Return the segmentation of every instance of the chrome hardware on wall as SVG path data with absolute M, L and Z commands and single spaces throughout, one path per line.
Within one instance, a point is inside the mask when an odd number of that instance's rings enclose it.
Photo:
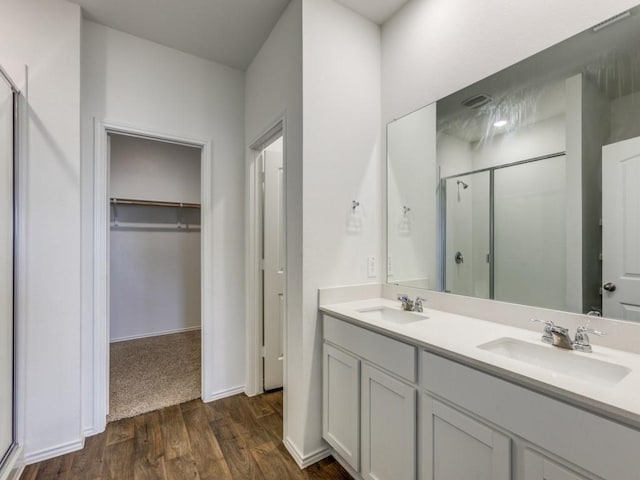
M 456 252 L 454 259 L 456 264 L 462 264 L 464 261 L 464 259 L 462 254 L 459 250 L 458 252 Z
M 403 212 L 403 216 L 406 217 L 407 215 L 411 210 L 411 208 L 406 206 L 403 206 L 402 208 Z
M 358 208 L 360 206 L 360 202 L 356 201 L 357 200 L 352 200 L 352 205 L 351 207 L 353 212 L 355 212 L 356 208 Z

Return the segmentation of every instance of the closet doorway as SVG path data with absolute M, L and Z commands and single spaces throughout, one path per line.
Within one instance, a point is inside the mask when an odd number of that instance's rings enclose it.
M 107 151 L 109 162 L 109 236 L 108 240 L 109 378 L 108 421 L 118 420 L 201 397 L 201 264 L 201 169 L 202 149 L 195 146 L 110 132 L 107 137 Z

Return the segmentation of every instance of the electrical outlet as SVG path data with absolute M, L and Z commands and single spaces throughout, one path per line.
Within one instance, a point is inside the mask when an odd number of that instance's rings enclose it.
M 368 257 L 367 268 L 368 278 L 373 278 L 377 276 L 376 260 L 375 256 L 372 255 Z

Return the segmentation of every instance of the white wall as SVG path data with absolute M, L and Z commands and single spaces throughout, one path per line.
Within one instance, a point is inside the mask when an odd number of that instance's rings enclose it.
M 244 255 L 243 244 L 244 230 L 243 111 L 244 74 L 240 71 L 208 61 L 87 21 L 83 21 L 82 86 L 83 217 L 85 221 L 82 238 L 85 246 L 83 272 L 84 297 L 86 301 L 83 305 L 83 416 L 85 429 L 92 429 L 92 352 L 91 257 L 92 233 L 93 119 L 110 121 L 177 136 L 213 141 L 213 172 L 211 181 L 213 198 L 210 221 L 213 227 L 213 244 L 203 246 L 213 250 L 214 275 L 212 291 L 203 293 L 210 296 L 213 307 L 211 316 L 202 320 L 205 329 L 203 365 L 213 366 L 204 379 L 204 397 L 209 398 L 244 386 L 245 369 L 244 314 Z
M 246 146 L 250 145 L 284 114 L 286 123 L 285 140 L 287 227 L 287 348 L 285 362 L 285 442 L 298 461 L 306 461 L 327 448 L 321 438 L 320 326 L 317 308 L 317 288 L 323 285 L 374 282 L 381 276 L 367 278 L 367 255 L 375 255 L 380 269 L 380 197 L 381 183 L 379 101 L 379 28 L 331 0 L 293 0 L 247 71 L 246 94 Z M 361 202 L 355 217 L 351 217 L 351 200 Z M 248 152 L 248 176 L 251 172 L 253 154 Z M 302 65 L 303 54 L 309 61 Z
M 200 231 L 174 228 L 182 212 L 182 223 L 199 224 L 200 210 L 169 208 L 120 206 L 118 210 L 118 221 L 131 223 L 135 228 L 112 227 L 110 234 L 110 341 L 116 341 L 200 328 L 201 320 L 201 276 Z M 200 174 L 201 150 L 197 148 L 121 135 L 112 135 L 110 143 L 110 197 L 181 202 L 200 203 Z M 166 230 L 151 228 L 136 229 L 135 224 L 169 224 Z
M 20 243 L 23 249 L 18 282 L 19 384 L 22 401 L 19 405 L 19 439 L 24 446 L 27 462 L 67 450 L 80 448 L 82 444 L 80 354 L 81 331 L 80 290 L 80 36 L 81 15 L 79 7 L 68 2 L 44 0 L 3 0 L 0 18 L 0 62 L 28 96 L 22 135 L 21 169 L 25 180 L 24 203 L 20 206 L 22 218 Z M 25 64 L 29 67 L 28 84 L 24 71 Z
M 470 2 L 466 0 L 413 0 L 405 5 L 382 29 L 382 106 L 384 123 L 435 101 L 546 48 L 601 21 L 636 5 L 638 0 L 614 0 L 607 2 L 595 0 L 534 1 L 489 0 L 481 2 Z
M 110 197 L 149 200 L 159 200 L 171 202 L 200 203 L 201 199 L 200 177 L 201 149 L 194 147 L 165 142 L 161 142 L 123 135 L 110 135 Z
M 248 180 L 254 175 L 253 153 L 247 147 L 257 140 L 283 116 L 285 121 L 284 143 L 286 224 L 286 266 L 285 307 L 287 311 L 284 406 L 284 432 L 285 442 L 294 436 L 300 438 L 303 420 L 307 414 L 304 404 L 300 399 L 304 384 L 300 361 L 302 353 L 302 194 L 302 0 L 293 0 L 286 9 L 263 46 L 250 65 L 246 74 L 245 105 L 245 145 L 247 149 L 246 176 L 248 197 L 252 194 Z M 249 330 L 252 338 L 247 338 L 247 345 L 254 346 L 256 332 Z M 256 379 L 247 374 L 247 381 L 255 384 Z
M 303 192 L 303 274 L 302 357 L 288 359 L 300 365 L 298 379 L 305 379 L 296 401 L 303 405 L 305 415 L 298 420 L 302 436 L 292 437 L 306 455 L 324 447 L 321 438 L 321 332 L 317 301 L 317 288 L 329 285 L 376 282 L 381 279 L 381 215 L 382 167 L 380 145 L 380 28 L 331 0 L 306 0 L 303 4 L 304 167 Z M 367 276 L 367 258 L 374 254 L 378 265 L 378 274 L 372 277 Z M 350 217 L 352 199 L 360 202 L 355 219 Z

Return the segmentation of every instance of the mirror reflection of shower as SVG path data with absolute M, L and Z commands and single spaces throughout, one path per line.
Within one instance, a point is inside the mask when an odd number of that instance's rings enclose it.
M 461 200 L 460 191 L 460 187 L 462 184 L 463 190 L 466 190 L 469 186 L 468 184 L 461 180 L 457 180 L 457 188 L 458 186 L 457 195 L 457 201 L 460 202 Z

